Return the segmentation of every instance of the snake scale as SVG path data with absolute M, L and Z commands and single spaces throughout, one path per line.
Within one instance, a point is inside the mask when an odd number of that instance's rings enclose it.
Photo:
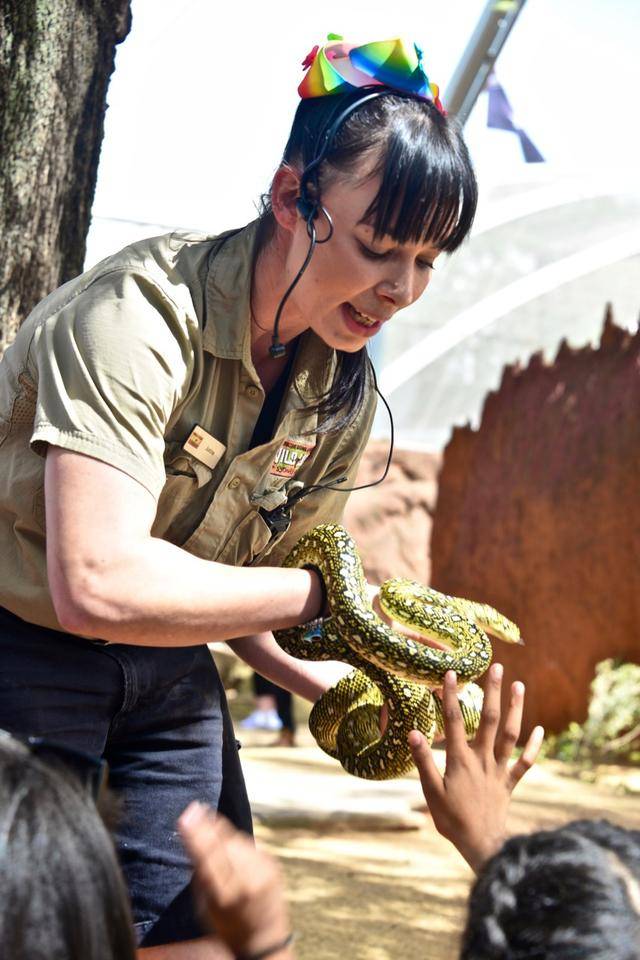
M 273 632 L 278 643 L 290 655 L 305 660 L 340 660 L 356 668 L 323 695 L 310 711 L 309 728 L 322 749 L 340 762 L 349 773 L 367 779 L 385 780 L 406 774 L 413 764 L 406 738 L 411 729 L 418 729 L 431 741 L 443 725 L 442 705 L 437 692 L 448 669 L 455 670 L 460 687 L 459 697 L 466 733 L 472 737 L 478 726 L 483 693 L 473 682 L 489 667 L 493 653 L 487 632 L 509 643 L 521 643 L 517 626 L 488 605 L 448 596 L 413 581 L 398 578 L 385 581 L 380 587 L 379 602 L 386 615 L 445 648 L 438 649 L 394 631 L 372 609 L 362 566 L 354 541 L 342 526 L 323 523 L 305 534 L 286 557 L 284 567 L 316 567 L 325 584 L 330 615 L 297 627 Z M 388 705 L 388 723 L 382 735 L 379 726 L 380 711 L 385 700 Z

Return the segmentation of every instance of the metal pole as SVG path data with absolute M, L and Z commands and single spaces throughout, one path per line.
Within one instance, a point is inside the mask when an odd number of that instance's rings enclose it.
M 463 127 L 511 30 L 527 0 L 489 0 L 448 86 L 443 101 L 449 114 L 456 116 Z

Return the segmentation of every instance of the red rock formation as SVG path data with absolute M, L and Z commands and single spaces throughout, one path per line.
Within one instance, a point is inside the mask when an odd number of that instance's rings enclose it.
M 437 474 L 441 460 L 440 454 L 395 450 L 388 476 L 382 484 L 352 494 L 347 505 L 344 522 L 358 544 L 368 580 L 375 584 L 393 576 L 405 576 L 428 583 L 430 572 L 428 549 L 431 526 L 431 517 L 435 504 L 437 488 Z M 356 482 L 362 484 L 374 481 L 382 475 L 388 454 L 388 442 L 373 442 L 367 447 Z
M 573 351 L 563 341 L 554 363 L 547 366 L 537 354 L 525 369 L 506 368 L 498 391 L 487 396 L 479 429 L 456 429 L 444 454 L 431 542 L 432 584 L 442 591 L 489 602 L 519 623 L 527 645 L 523 648 L 507 647 L 496 641 L 494 648 L 506 668 L 506 679 L 522 678 L 527 683 L 526 730 L 539 721 L 554 732 L 585 716 L 595 663 L 613 655 L 640 663 L 640 332 L 633 336 L 615 326 L 608 311 L 600 346 Z

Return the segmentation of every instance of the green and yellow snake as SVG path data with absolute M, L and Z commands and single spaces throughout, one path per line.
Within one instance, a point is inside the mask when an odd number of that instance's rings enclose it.
M 472 681 L 481 676 L 491 663 L 492 649 L 486 631 L 509 643 L 521 643 L 517 626 L 488 605 L 444 595 L 408 579 L 387 580 L 380 587 L 379 600 L 383 613 L 417 633 L 447 647 L 440 650 L 392 630 L 372 609 L 356 544 L 344 528 L 335 524 L 319 525 L 302 537 L 283 562 L 286 567 L 316 567 L 325 585 L 331 615 L 296 628 L 274 631 L 275 639 L 288 654 L 304 660 L 341 660 L 357 668 L 325 693 L 314 706 L 309 719 L 309 728 L 322 749 L 340 762 L 349 773 L 368 779 L 385 780 L 406 774 L 413 764 L 406 738 L 411 729 L 419 729 L 431 742 L 443 725 L 441 700 L 433 688 L 441 687 L 446 671 L 455 670 L 460 687 L 459 699 L 467 735 L 472 737 L 478 726 L 483 693 Z M 388 703 L 388 723 L 381 735 L 379 721 L 382 703 Z

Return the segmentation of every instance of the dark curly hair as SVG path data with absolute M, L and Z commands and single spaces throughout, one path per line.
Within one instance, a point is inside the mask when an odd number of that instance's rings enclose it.
M 462 940 L 461 960 L 638 960 L 640 956 L 640 916 L 638 909 L 640 870 L 640 831 L 623 829 L 604 820 L 594 821 L 574 821 L 560 829 L 513 837 L 484 866 L 470 895 L 467 920 Z

